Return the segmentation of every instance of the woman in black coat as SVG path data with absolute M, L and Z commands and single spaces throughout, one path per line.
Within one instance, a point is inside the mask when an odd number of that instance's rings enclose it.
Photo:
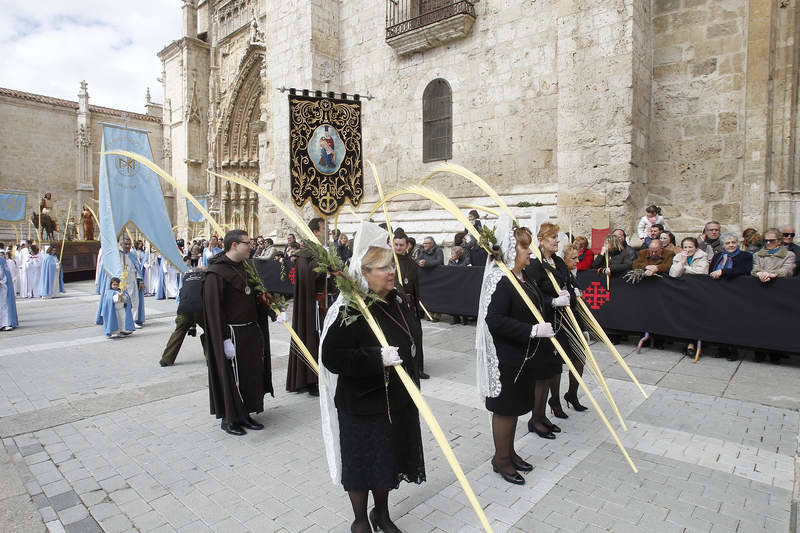
M 322 361 L 327 370 L 338 375 L 334 400 L 338 416 L 341 454 L 341 481 L 350 498 L 355 518 L 350 531 L 368 532 L 371 526 L 389 533 L 399 531 L 390 518 L 388 508 L 388 492 L 399 487 L 400 480 L 419 484 L 426 480 L 418 410 L 392 366 L 400 363 L 419 388 L 418 366 L 414 358 L 422 353 L 422 334 L 421 327 L 405 297 L 394 288 L 395 269 L 391 249 L 370 246 L 361 263 L 361 269 L 371 291 L 382 299 L 369 307 L 390 346 L 382 348 L 362 314 L 346 326 L 342 319 L 345 307 L 326 332 L 322 346 Z M 368 491 L 373 493 L 375 508 L 367 517 Z
M 535 383 L 547 384 L 554 373 L 560 373 L 560 364 L 553 354 L 551 343 L 546 339 L 553 336 L 552 326 L 548 323 L 539 324 L 509 279 L 496 272 L 497 278 L 487 278 L 488 284 L 484 285 L 484 297 L 491 288 L 492 279 L 497 279 L 485 316 L 485 322 L 491 337 L 496 354 L 499 377 L 490 378 L 500 382 L 493 383 L 495 390 L 499 384 L 499 394 L 486 397 L 486 408 L 493 413 L 492 424 L 495 449 L 492 466 L 506 481 L 517 484 L 524 484 L 524 479 L 517 471 L 532 471 L 532 466 L 521 458 L 514 450 L 514 437 L 518 417 L 531 411 L 531 394 Z M 530 261 L 530 249 L 531 235 L 527 228 L 514 229 L 515 249 L 514 263 L 511 270 L 531 301 L 541 310 L 542 294 L 523 272 Z M 541 434 L 552 434 L 549 422 L 542 411 L 536 419 L 536 426 Z
M 556 253 L 559 247 L 558 226 L 550 223 L 543 223 L 538 234 L 539 244 L 542 260 L 533 259 L 526 271 L 530 278 L 542 291 L 544 298 L 545 319 L 553 322 L 556 333 L 556 337 L 580 374 L 583 372 L 583 361 L 572 352 L 569 330 L 572 326 L 565 312 L 557 312 L 558 307 L 577 306 L 576 291 L 579 291 L 575 278 L 571 276 L 568 266 Z M 553 377 L 549 384 L 550 396 L 548 404 L 557 418 L 568 418 L 560 403 L 560 386 L 561 378 L 560 373 Z M 565 401 L 579 411 L 587 409 L 577 401 L 577 380 L 574 394 L 565 394 Z M 552 273 L 560 290 L 556 290 L 546 272 Z M 535 432 L 533 417 L 529 422 L 529 430 Z M 561 431 L 556 425 L 555 432 Z M 539 400 L 538 392 L 535 401 Z

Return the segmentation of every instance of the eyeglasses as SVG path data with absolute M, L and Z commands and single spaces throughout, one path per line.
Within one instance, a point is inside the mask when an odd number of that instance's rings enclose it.
M 795 237 L 795 233 L 793 232 L 789 233 L 783 233 L 783 237 L 789 237 L 793 238 Z
M 386 265 L 388 266 L 374 268 L 374 270 L 381 272 L 386 273 L 394 272 L 396 268 L 395 265 Z
M 772 243 L 777 242 L 778 239 L 765 239 L 763 240 L 767 243 Z

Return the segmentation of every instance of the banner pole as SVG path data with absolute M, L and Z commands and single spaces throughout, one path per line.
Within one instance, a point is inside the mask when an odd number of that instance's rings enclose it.
M 57 268 L 56 273 L 54 284 L 56 295 L 58 292 L 58 284 L 62 267 L 62 262 L 65 243 L 67 232 L 67 226 L 71 212 L 71 198 L 68 207 L 67 216 L 65 220 L 65 225 L 64 234 L 62 238 L 61 248 L 59 252 L 59 263 Z

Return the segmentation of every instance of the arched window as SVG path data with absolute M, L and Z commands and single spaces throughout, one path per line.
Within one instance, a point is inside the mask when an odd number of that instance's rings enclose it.
M 452 93 L 450 85 L 446 80 L 440 78 L 432 81 L 427 85 L 423 94 L 423 162 L 427 162 L 452 159 Z

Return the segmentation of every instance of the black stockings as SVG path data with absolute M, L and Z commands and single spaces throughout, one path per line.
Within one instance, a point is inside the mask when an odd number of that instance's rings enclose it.
M 567 396 L 571 398 L 576 398 L 579 387 L 578 381 L 570 371 L 569 376 L 569 385 L 568 389 Z M 576 360 L 574 364 L 579 375 L 583 377 L 584 363 Z
M 504 473 L 511 475 L 516 474 L 516 469 L 511 462 L 513 457 L 519 460 L 519 457 L 514 450 L 514 440 L 517 422 L 517 417 L 492 414 L 492 426 L 495 448 L 494 463 L 496 467 Z
M 353 511 L 355 520 L 352 526 L 353 533 L 371 533 L 372 529 L 369 523 L 367 511 L 368 503 L 368 491 L 349 491 L 348 493 Z M 372 492 L 375 506 L 374 511 L 376 520 L 380 523 L 387 523 L 391 524 L 388 508 L 388 490 L 373 490 Z
M 531 420 L 537 431 L 542 433 L 546 433 L 550 431 L 550 422 L 546 417 L 546 410 L 548 393 L 551 387 L 551 383 L 552 379 L 537 380 L 535 384 L 534 395 L 534 403 L 532 416 Z

